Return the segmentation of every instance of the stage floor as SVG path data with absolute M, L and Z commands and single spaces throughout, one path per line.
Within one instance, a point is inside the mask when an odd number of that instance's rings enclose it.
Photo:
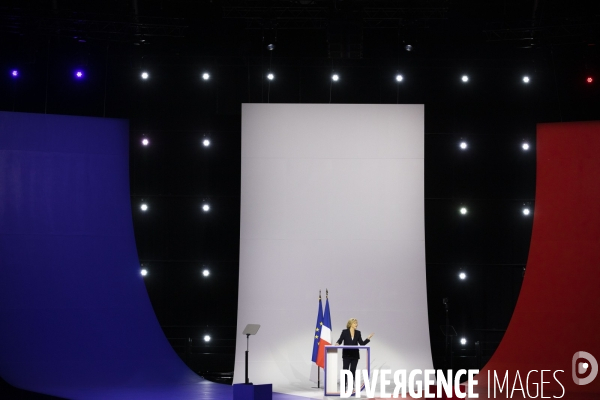
M 60 400 L 64 399 L 99 400 L 129 400 L 133 399 L 156 400 L 187 400 L 191 399 L 200 400 L 233 400 L 233 386 L 209 381 L 198 376 L 198 382 L 190 384 L 166 385 L 149 385 L 129 387 L 88 387 L 56 388 L 50 389 L 44 393 L 39 393 L 18 389 L 9 385 L 5 381 L 0 387 L 0 400 L 16 400 L 29 399 L 33 400 L 52 399 Z M 323 389 L 315 389 L 313 390 L 297 391 L 293 394 L 273 393 L 273 400 L 300 400 L 308 398 L 323 399 L 331 398 L 323 395 Z
M 9 387 L 6 383 L 0 389 L 0 398 L 8 400 L 16 400 L 29 399 L 33 400 L 52 399 L 80 399 L 84 400 L 91 399 L 108 399 L 123 400 L 135 399 L 156 400 L 177 399 L 186 400 L 190 399 L 203 400 L 233 400 L 233 389 L 231 385 L 216 383 L 200 378 L 198 382 L 191 384 L 160 386 L 147 385 L 140 387 L 122 387 L 66 388 L 53 390 L 52 394 L 59 397 L 46 396 Z M 273 400 L 327 399 L 332 400 L 338 399 L 338 396 L 323 396 L 323 389 L 311 388 L 307 389 L 290 386 L 279 390 L 284 390 L 289 393 L 273 392 Z M 562 393 L 544 392 L 544 398 L 561 398 L 565 400 L 596 400 L 600 398 L 597 393 L 566 393 L 561 397 Z M 475 390 L 481 400 L 507 398 L 506 394 L 500 394 L 488 396 L 486 387 L 480 387 Z M 510 399 L 530 399 L 535 397 L 525 397 L 517 390 Z M 363 390 L 361 398 L 367 398 Z M 374 399 L 382 399 L 380 396 Z

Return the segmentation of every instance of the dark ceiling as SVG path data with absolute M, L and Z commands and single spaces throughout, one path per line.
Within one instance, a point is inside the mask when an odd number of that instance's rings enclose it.
M 524 205 L 535 208 L 535 123 L 599 119 L 599 2 L 532 0 L 451 1 L 441 0 L 351 0 L 95 1 L 12 1 L 0 6 L 0 110 L 96 116 L 131 120 L 131 192 L 134 225 L 140 260 L 149 271 L 145 284 L 158 318 L 174 348 L 195 371 L 214 378 L 233 371 L 237 304 L 240 180 L 240 104 L 246 102 L 309 103 L 425 103 L 425 190 L 427 275 L 430 333 L 435 368 L 479 368 L 491 356 L 509 323 L 523 279 L 533 219 L 520 213 Z M 448 322 L 469 342 L 463 347 L 452 337 L 452 357 L 441 328 L 446 322 L 443 298 L 449 299 Z M 85 70 L 85 79 L 76 82 L 72 76 L 75 67 Z M 211 202 L 211 213 L 200 212 L 202 201 Z M 457 148 L 460 138 L 470 143 L 467 152 Z M 340 83 L 330 83 L 331 71 L 340 73 Z M 457 212 L 462 204 L 470 208 L 466 218 Z M 212 276 L 203 279 L 199 271 L 210 267 Z M 214 337 L 209 345 L 200 340 L 206 332 Z M 267 70 L 277 74 L 273 83 L 265 79 Z M 519 147 L 525 139 L 533 146 L 528 152 Z M 150 205 L 149 213 L 138 209 L 142 200 Z M 213 143 L 206 149 L 199 144 L 207 136 Z M 152 141 L 149 147 L 139 145 L 144 135 Z M 199 78 L 203 71 L 212 73 L 209 82 Z M 143 70 L 151 74 L 147 82 L 138 77 Z M 469 275 L 463 282 L 456 277 L 461 270 Z M 20 70 L 17 80 L 9 75 L 12 68 Z M 470 75 L 467 85 L 459 79 L 464 73 Z M 394 82 L 397 72 L 405 77 L 401 83 Z M 525 74 L 532 80 L 526 85 L 521 79 Z

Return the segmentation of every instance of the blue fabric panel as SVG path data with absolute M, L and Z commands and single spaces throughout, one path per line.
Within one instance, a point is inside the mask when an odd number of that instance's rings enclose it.
M 128 161 L 128 120 L 0 112 L 0 376 L 13 385 L 21 388 L 68 397 L 76 387 L 90 387 L 197 382 L 198 377 L 186 368 L 166 340 L 153 312 L 140 272 L 133 231 L 129 190 Z

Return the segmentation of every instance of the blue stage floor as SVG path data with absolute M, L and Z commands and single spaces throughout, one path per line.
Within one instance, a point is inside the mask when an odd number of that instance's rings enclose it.
M 131 387 L 87 387 L 57 388 L 50 393 L 53 397 L 12 388 L 5 385 L 0 391 L 0 396 L 3 400 L 22 399 L 43 399 L 104 400 L 108 399 L 115 400 L 132 400 L 136 399 L 153 400 L 186 400 L 190 399 L 199 400 L 233 400 L 233 386 L 211 382 L 200 377 L 198 382 L 193 384 L 165 385 L 150 385 Z M 273 393 L 273 400 L 296 400 L 307 399 L 303 397 L 279 393 Z

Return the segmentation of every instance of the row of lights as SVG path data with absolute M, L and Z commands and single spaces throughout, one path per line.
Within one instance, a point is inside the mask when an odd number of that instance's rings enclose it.
M 143 139 L 142 137 L 141 144 L 144 146 L 148 146 L 150 145 L 150 141 L 148 138 L 144 137 Z M 204 138 L 201 143 L 205 147 L 209 147 L 211 143 L 209 139 L 208 138 Z
M 468 147 L 468 143 L 465 141 L 461 141 L 459 144 L 459 148 L 465 151 Z M 142 146 L 147 146 L 150 144 L 150 140 L 148 138 L 144 137 L 141 141 Z M 524 142 L 521 144 L 521 148 L 525 151 L 529 150 L 530 146 L 528 142 Z M 209 139 L 205 138 L 202 141 L 202 145 L 205 147 L 209 147 L 211 143 Z
M 524 207 L 521 211 L 524 216 L 529 216 L 531 213 L 531 211 L 529 207 Z M 462 215 L 466 215 L 468 212 L 468 211 L 467 207 L 464 207 L 464 206 L 459 209 L 459 213 Z
M 468 143 L 465 141 L 461 141 L 458 145 L 460 149 L 465 150 L 468 148 Z M 528 142 L 522 142 L 521 147 L 524 151 L 528 151 L 530 148 L 530 146 Z M 205 147 L 209 147 L 211 143 L 209 139 L 205 137 L 202 141 L 202 145 Z M 141 143 L 144 146 L 149 146 L 151 141 L 147 138 L 146 137 L 142 138 Z
M 140 274 L 145 277 L 146 276 L 147 276 L 149 272 L 147 268 L 143 267 L 143 264 L 142 267 L 140 271 Z M 205 268 L 202 272 L 202 276 L 206 278 L 206 277 L 210 276 L 210 270 Z
M 149 205 L 144 202 L 140 204 L 140 210 L 144 212 L 145 212 L 149 210 Z M 525 207 L 521 210 L 523 215 L 528 216 L 532 213 L 529 207 Z M 211 206 L 207 203 L 203 203 L 201 207 L 204 212 L 206 212 L 210 211 Z M 462 215 L 467 215 L 468 213 L 468 208 L 463 206 L 459 209 L 459 213 Z
M 467 276 L 465 272 L 460 272 L 458 276 L 460 278 L 458 279 L 464 280 L 468 277 Z M 466 345 L 467 341 L 464 337 L 460 339 L 461 346 L 462 345 Z
M 80 69 L 78 69 L 73 72 L 75 78 L 79 79 L 83 79 L 84 77 L 84 70 Z M 10 75 L 14 78 L 18 78 L 20 75 L 19 70 L 14 69 L 10 71 Z M 145 71 L 140 74 L 141 79 L 146 80 L 150 78 L 150 74 Z M 201 76 L 203 80 L 209 80 L 210 78 L 210 74 L 208 73 L 203 73 Z
M 79 69 L 80 70 L 75 70 L 73 73 L 75 78 L 78 79 L 83 79 L 84 77 L 84 71 Z M 10 74 L 13 78 L 17 78 L 21 75 L 20 74 L 18 70 L 11 70 Z
M 461 141 L 458 146 L 461 150 L 465 150 L 468 149 L 468 143 L 465 141 Z M 529 143 L 525 141 L 526 142 L 522 142 L 521 147 L 524 151 L 528 151 L 530 148 L 530 147 Z
M 532 213 L 529 207 L 524 207 L 521 211 L 524 216 L 528 216 Z M 141 203 L 140 208 L 141 211 L 145 212 L 149 210 L 149 208 L 148 204 L 144 202 L 145 203 Z M 462 215 L 467 215 L 468 213 L 468 208 L 463 206 L 459 209 L 459 213 Z M 204 212 L 208 212 L 210 210 L 210 206 L 208 203 L 204 203 L 201 208 Z
M 140 204 L 140 209 L 141 211 L 146 212 L 149 210 L 149 205 L 146 203 L 144 202 Z M 207 203 L 203 203 L 201 207 L 201 209 L 205 212 L 206 212 L 210 211 L 211 208 L 209 204 Z
M 84 75 L 84 71 L 80 69 L 73 72 L 76 79 L 83 79 Z M 140 75 L 141 79 L 146 80 L 150 78 L 150 74 L 146 71 L 142 71 Z M 210 80 L 211 76 L 208 72 L 204 72 L 201 76 L 202 79 L 206 81 Z M 275 78 L 275 74 L 271 72 L 266 73 L 266 78 L 272 82 Z M 331 75 L 332 81 L 336 82 L 340 80 L 340 76 L 337 72 Z M 467 83 L 470 79 L 468 75 L 462 75 L 460 79 L 463 83 Z M 531 81 L 530 76 L 522 76 L 522 82 L 527 84 Z M 18 70 L 12 70 L 10 75 L 14 78 L 16 78 L 20 75 Z M 404 79 L 403 75 L 397 74 L 394 79 L 398 82 L 402 82 Z M 594 79 L 592 76 L 586 77 L 586 82 L 589 84 L 593 83 Z

